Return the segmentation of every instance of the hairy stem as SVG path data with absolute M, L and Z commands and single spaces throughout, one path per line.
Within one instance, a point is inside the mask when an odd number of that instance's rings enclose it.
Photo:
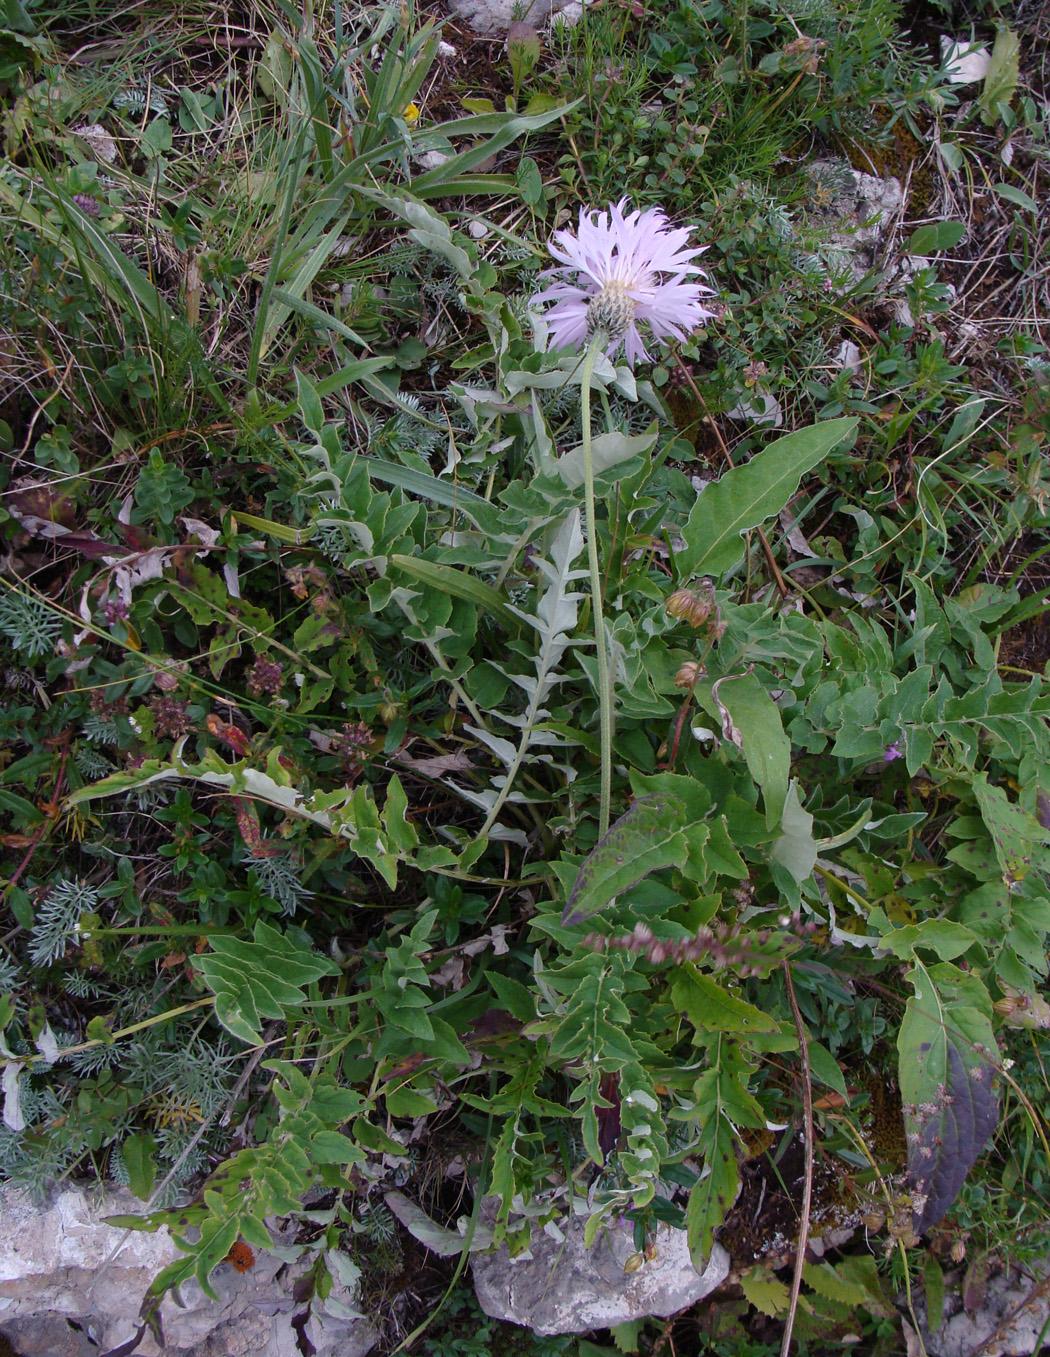
M 610 822 L 612 774 L 613 710 L 613 692 L 606 641 L 597 540 L 596 514 L 591 427 L 591 385 L 596 358 L 608 339 L 602 331 L 596 331 L 591 339 L 583 361 L 581 380 L 581 408 L 586 530 L 594 635 L 597 661 L 600 734 L 600 781 L 599 836 L 605 836 Z

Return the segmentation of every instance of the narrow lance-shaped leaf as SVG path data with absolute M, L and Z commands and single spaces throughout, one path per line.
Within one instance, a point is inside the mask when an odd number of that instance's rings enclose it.
M 675 559 L 680 578 L 694 573 L 719 577 L 735 565 L 743 553 L 742 534 L 780 512 L 798 488 L 801 478 L 815 467 L 856 428 L 856 418 L 841 418 L 822 422 L 777 440 L 743 465 L 731 469 L 700 493 L 683 531 L 685 546 Z
M 512 629 L 517 630 L 517 619 L 499 590 L 461 569 L 409 555 L 394 554 L 389 558 L 392 565 L 427 588 L 446 593 L 472 603 L 492 613 Z
M 703 1175 L 691 1190 L 686 1210 L 687 1235 L 690 1252 L 695 1266 L 700 1270 L 712 1251 L 715 1230 L 722 1224 L 736 1197 L 739 1186 L 739 1171 L 731 1128 L 721 1116 L 712 1122 L 711 1134 L 704 1139 L 705 1163 Z
M 128 1184 L 134 1194 L 143 1201 L 149 1198 L 156 1176 L 155 1143 L 154 1137 L 148 1133 L 135 1133 L 127 1137 L 123 1143 L 120 1153 L 128 1174 Z

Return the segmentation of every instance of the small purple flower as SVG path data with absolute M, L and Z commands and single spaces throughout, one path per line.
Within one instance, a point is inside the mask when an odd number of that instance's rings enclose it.
M 626 198 L 601 213 L 581 209 L 577 231 L 556 231 L 548 249 L 559 265 L 542 275 L 550 284 L 533 299 L 537 303 L 554 303 L 544 314 L 553 348 L 576 347 L 600 330 L 608 337 L 606 352 L 612 357 L 622 342 L 628 364 L 650 360 L 638 326 L 643 324 L 658 344 L 684 339 L 715 313 L 701 304 L 701 298 L 714 294 L 704 283 L 684 280 L 690 275 L 708 276 L 693 260 L 705 247 L 689 248 L 689 228 L 673 228 L 660 208 L 625 213 Z
M 884 752 L 882 759 L 884 763 L 891 763 L 903 757 L 903 752 L 897 743 L 891 743 Z

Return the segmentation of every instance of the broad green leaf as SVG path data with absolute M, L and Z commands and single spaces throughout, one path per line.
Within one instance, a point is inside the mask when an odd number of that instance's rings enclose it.
M 1010 800 L 1002 788 L 990 783 L 986 773 L 981 773 L 973 778 L 973 788 L 983 820 L 992 839 L 995 853 L 1005 883 L 1009 889 L 1026 877 L 1031 869 L 1034 857 L 1047 861 L 1046 846 L 1050 841 L 1050 831 L 1043 828 L 1033 814 Z
M 749 1091 L 747 1085 L 752 1069 L 743 1057 L 739 1045 L 731 1039 L 720 1038 L 717 1042 L 720 1058 L 717 1064 L 700 1075 L 694 1086 L 694 1097 L 701 1109 L 706 1130 L 712 1126 L 715 1115 L 725 1119 L 732 1127 L 765 1128 L 766 1118 L 761 1106 Z
M 808 1043 L 809 1062 L 813 1077 L 842 1096 L 847 1098 L 847 1087 L 840 1066 L 828 1049 L 820 1042 L 810 1039 Z
M 212 118 L 206 110 L 206 104 L 197 93 L 186 85 L 180 88 L 181 104 L 179 114 L 180 127 L 187 132 L 206 132 L 211 124 Z
M 311 1160 L 316 1163 L 345 1165 L 363 1162 L 366 1158 L 365 1153 L 348 1137 L 334 1130 L 322 1130 L 315 1133 L 310 1140 L 308 1150 Z
M 875 1257 L 867 1255 L 850 1255 L 839 1260 L 833 1267 L 826 1265 L 834 1274 L 835 1282 L 824 1282 L 827 1273 L 823 1273 L 813 1288 L 819 1292 L 822 1284 L 826 1287 L 835 1286 L 850 1288 L 863 1293 L 863 1301 L 857 1302 L 872 1314 L 881 1318 L 895 1317 L 896 1312 L 893 1297 L 887 1293 Z
M 1003 183 L 998 183 L 993 186 L 993 191 L 1002 199 L 1033 213 L 1039 213 L 1039 204 L 1031 195 L 1014 185 Z
M 427 1092 L 406 1086 L 388 1091 L 384 1095 L 388 1113 L 395 1117 L 416 1117 L 425 1116 L 437 1110 L 437 1104 Z
M 856 429 L 857 419 L 850 417 L 824 421 L 779 439 L 742 465 L 731 469 L 699 494 L 683 531 L 685 547 L 674 559 L 680 579 L 692 575 L 721 576 L 737 564 L 743 553 L 742 535 L 780 512 L 798 488 L 800 480 Z
M 949 1208 L 986 1141 L 994 1133 L 998 1118 L 992 1079 L 998 1056 L 990 1019 L 991 1009 L 987 994 L 978 978 L 945 962 L 929 970 L 917 961 L 909 975 L 915 993 L 908 1001 L 898 1037 L 899 1079 L 909 1150 L 909 1171 L 916 1197 L 914 1229 L 921 1234 L 938 1222 Z
M 771 1271 L 759 1266 L 740 1274 L 739 1283 L 746 1299 L 750 1305 L 771 1318 L 778 1318 L 786 1313 L 789 1305 L 790 1293 L 788 1286 Z
M 519 1021 L 525 1023 L 532 1022 L 536 1016 L 536 999 L 533 991 L 519 981 L 490 969 L 487 973 L 487 978 L 496 994 L 500 1007 Z
M 787 796 L 791 749 L 790 742 L 784 731 L 780 711 L 753 673 L 722 680 L 713 685 L 711 695 L 722 724 L 723 735 L 742 751 L 752 776 L 762 791 L 767 828 L 773 829 L 780 823 Z
M 951 249 L 963 239 L 966 233 L 966 224 L 961 221 L 943 221 L 924 225 L 913 232 L 907 243 L 908 254 L 919 256 L 928 256 L 943 250 Z
M 544 191 L 542 174 L 536 162 L 530 156 L 525 156 L 519 161 L 515 174 L 515 184 L 524 201 L 533 208 L 537 208 L 544 201 Z
M 238 1218 L 219 1223 L 207 1218 L 201 1227 L 201 1238 L 195 1246 L 194 1259 L 194 1274 L 204 1293 L 211 1299 L 217 1301 L 218 1296 L 209 1280 L 211 1273 L 225 1259 L 236 1242 L 240 1232 Z
M 325 976 L 338 976 L 339 970 L 331 961 L 294 943 L 288 936 L 260 921 L 256 923 L 253 942 L 222 936 L 210 936 L 211 953 L 195 959 L 194 965 L 215 997 L 215 1014 L 224 1027 L 241 1040 L 254 1045 L 261 1041 L 262 1018 L 281 1019 L 307 1000 L 301 987 Z
M 679 969 L 672 983 L 671 996 L 675 1008 L 686 1016 L 699 1033 L 726 1032 L 742 1034 L 777 1030 L 778 1024 L 775 1019 L 727 990 L 708 975 L 691 967 Z
M 911 960 L 917 947 L 933 951 L 941 961 L 950 961 L 963 954 L 978 940 L 976 934 L 969 928 L 953 921 L 933 919 L 902 927 L 885 934 L 879 941 L 880 948 L 884 948 L 903 960 Z
M 36 33 L 36 27 L 22 0 L 5 0 L 0 9 L 0 24 L 16 33 L 30 35 Z
M 803 1277 L 805 1282 L 819 1295 L 829 1300 L 851 1307 L 863 1306 L 870 1300 L 870 1290 L 864 1281 L 844 1275 L 830 1263 L 807 1263 L 804 1268 Z
M 1001 24 L 998 29 L 989 64 L 978 101 L 982 119 L 987 126 L 993 126 L 999 120 L 1001 108 L 1009 106 L 1018 85 L 1020 44 L 1017 34 L 1007 24 Z
M 147 157 L 157 157 L 171 150 L 173 142 L 171 125 L 166 117 L 156 117 L 146 127 L 139 140 L 140 148 Z
M 128 1174 L 128 1184 L 133 1194 L 142 1200 L 148 1199 L 152 1191 L 157 1169 L 155 1158 L 156 1143 L 151 1133 L 135 1133 L 127 1137 L 121 1146 L 120 1155 Z
M 653 795 L 640 798 L 614 823 L 581 866 L 563 912 L 563 923 L 570 925 L 581 922 L 599 911 L 613 899 L 654 871 L 684 863 L 688 851 L 683 832 L 684 806 L 675 796 Z

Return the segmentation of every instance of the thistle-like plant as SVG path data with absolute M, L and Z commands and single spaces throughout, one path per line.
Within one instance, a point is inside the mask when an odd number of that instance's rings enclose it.
M 602 213 L 581 209 L 577 231 L 558 230 L 547 248 L 559 264 L 545 274 L 549 285 L 535 296 L 535 304 L 553 303 L 544 315 L 552 348 L 577 348 L 586 343 L 581 379 L 581 422 L 587 542 L 598 675 L 601 752 L 599 835 L 604 836 L 610 823 L 614 699 L 604 618 L 597 536 L 591 420 L 591 386 L 598 352 L 613 356 L 622 345 L 628 365 L 650 360 L 640 326 L 660 345 L 684 340 L 714 314 L 701 303 L 713 291 L 702 282 L 685 280 L 691 275 L 706 276 L 695 260 L 705 247 L 688 248 L 689 229 L 672 228 L 661 209 L 625 213 L 626 198 Z

